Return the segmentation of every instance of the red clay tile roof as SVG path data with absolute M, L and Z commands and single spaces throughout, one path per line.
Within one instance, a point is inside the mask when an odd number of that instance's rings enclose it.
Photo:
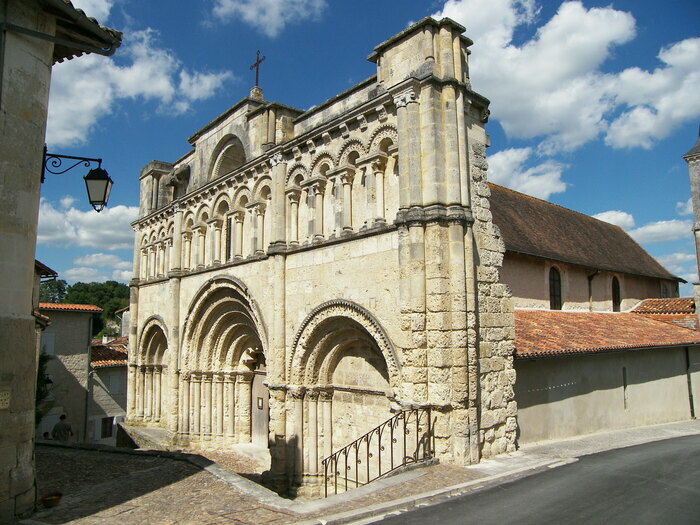
M 569 263 L 587 267 L 644 276 L 683 281 L 669 272 L 619 227 L 563 207 L 494 184 L 488 183 L 491 190 L 491 210 L 494 222 L 500 229 L 507 251 Z
M 691 345 L 700 344 L 700 333 L 690 329 L 658 321 L 645 316 L 632 313 L 601 313 L 534 310 L 515 310 L 516 342 L 515 358 L 549 357 L 616 350 L 626 350 L 656 347 Z
M 91 366 L 95 368 L 111 366 L 118 366 L 127 365 L 128 361 L 128 337 L 125 336 L 114 339 L 103 345 L 100 340 L 93 340 L 91 344 Z
M 42 310 L 65 311 L 88 312 L 92 312 L 99 313 L 103 311 L 100 307 L 93 305 L 81 304 L 59 303 L 39 303 L 39 309 Z
M 695 314 L 695 306 L 693 298 L 653 298 L 651 299 L 646 299 L 639 303 L 631 312 L 642 314 Z

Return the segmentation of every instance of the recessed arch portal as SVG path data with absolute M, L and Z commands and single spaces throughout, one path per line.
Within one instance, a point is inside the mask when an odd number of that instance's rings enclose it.
M 251 441 L 251 415 L 256 414 L 252 392 L 254 380 L 258 377 L 256 396 L 267 396 L 267 387 L 261 383 L 266 373 L 264 368 L 267 339 L 259 311 L 244 285 L 234 278 L 219 277 L 211 280 L 202 287 L 191 302 L 183 331 L 182 355 L 180 361 L 182 370 L 180 388 L 182 392 L 179 419 L 180 432 L 190 440 L 215 440 L 231 443 L 246 443 Z M 269 417 L 266 411 L 264 417 Z
M 164 379 L 167 367 L 168 340 L 167 335 L 167 328 L 161 317 L 154 316 L 146 321 L 139 337 L 137 367 L 136 371 L 137 383 L 137 412 L 144 421 L 150 422 L 162 427 L 164 420 L 163 415 L 165 411 L 163 390 L 165 386 Z

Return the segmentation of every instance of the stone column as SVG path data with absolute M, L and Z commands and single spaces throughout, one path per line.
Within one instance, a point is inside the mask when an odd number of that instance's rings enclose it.
M 146 382 L 145 397 L 146 401 L 145 414 L 145 418 L 148 420 L 152 420 L 153 416 L 153 397 L 154 393 L 153 382 L 153 365 L 147 365 L 145 371 Z
M 136 233 L 133 248 L 133 258 L 132 279 L 138 279 L 142 278 L 141 268 L 142 264 L 141 246 L 142 240 L 142 236 L 138 232 L 137 228 L 133 228 Z
M 264 255 L 265 251 L 264 249 L 266 240 L 264 237 L 264 217 L 266 206 L 265 204 L 260 202 L 253 205 L 252 209 L 253 223 L 253 227 L 254 251 L 254 255 Z
M 180 407 L 181 420 L 182 420 L 179 430 L 181 434 L 190 434 L 190 374 L 187 372 L 183 372 L 181 376 L 182 403 Z
M 271 204 L 272 214 L 271 235 L 270 244 L 284 246 L 286 245 L 286 210 L 285 195 L 286 173 L 287 164 L 284 160 L 282 153 L 276 153 L 270 160 L 272 183 L 272 200 Z
M 225 402 L 224 395 L 224 373 L 218 373 L 215 375 L 216 383 L 215 381 L 216 391 L 216 402 L 215 406 L 216 410 L 216 430 L 215 435 L 221 437 L 224 435 L 224 406 Z
M 127 420 L 131 420 L 135 418 L 136 414 L 136 388 L 138 371 L 136 363 L 129 363 L 128 367 L 127 390 Z
M 170 270 L 177 271 L 183 268 L 182 259 L 182 242 L 183 238 L 182 229 L 182 220 L 183 210 L 176 204 L 173 210 L 174 214 L 174 224 L 171 255 L 170 260 Z
M 238 390 L 237 395 L 238 403 L 237 408 L 236 433 L 238 437 L 238 443 L 251 443 L 251 410 L 252 388 L 253 372 L 242 372 L 236 377 Z
M 339 177 L 342 184 L 343 199 L 342 204 L 342 230 L 349 233 L 353 231 L 352 222 L 353 218 L 352 205 L 352 186 L 355 174 L 354 170 L 349 169 Z
M 313 241 L 322 241 L 324 238 L 324 201 L 325 181 L 319 180 L 314 183 L 311 187 L 311 190 L 314 196 L 314 211 L 313 215 L 314 219 Z
M 235 407 L 235 384 L 236 378 L 235 373 L 226 373 L 224 376 L 226 396 L 226 438 L 232 438 L 235 434 L 235 420 L 236 416 Z
M 294 444 L 293 456 L 294 474 L 292 481 L 297 484 L 304 468 L 303 461 L 303 402 L 305 394 L 305 387 L 294 386 L 289 388 L 287 392 L 291 402 L 293 414 L 292 420 L 293 422 L 293 431 L 291 434 Z
M 140 251 L 141 255 L 141 259 L 140 270 L 138 276 L 142 279 L 148 279 L 148 256 L 147 249 L 145 248 Z
M 385 223 L 385 210 L 384 187 L 384 169 L 386 165 L 384 158 L 378 159 L 372 162 L 371 167 L 375 177 L 375 188 L 376 214 L 375 223 Z
M 202 376 L 200 372 L 192 373 L 193 395 L 193 422 L 191 434 L 195 434 L 201 436 L 201 386 Z
M 307 393 L 308 417 L 308 422 L 309 442 L 308 446 L 309 456 L 309 464 L 307 468 L 308 473 L 315 476 L 318 472 L 318 430 L 317 409 L 319 394 L 318 390 L 311 390 Z
M 154 385 L 154 415 L 153 419 L 158 422 L 161 418 L 161 400 L 162 378 L 162 367 L 156 365 L 153 370 L 154 378 L 153 377 Z
M 290 236 L 289 241 L 291 245 L 299 245 L 298 224 L 298 216 L 299 202 L 301 193 L 299 189 L 292 189 L 287 191 L 287 196 L 289 200 L 290 211 L 289 226 Z
M 323 422 L 323 460 L 332 454 L 333 454 L 333 413 L 332 409 L 333 405 L 333 391 L 329 389 L 324 389 L 319 392 L 319 397 L 321 402 L 321 406 Z
M 400 186 L 400 208 L 407 208 L 413 205 L 422 205 L 421 160 L 421 152 L 420 135 L 415 131 L 420 129 L 420 118 L 417 97 L 414 90 L 410 89 L 394 96 L 394 102 L 397 108 L 400 172 L 402 176 L 400 180 L 404 181 Z
M 143 420 L 144 414 L 145 376 L 143 365 L 141 365 L 136 367 L 136 388 L 135 386 L 136 394 L 136 417 Z
M 216 220 L 212 222 L 214 233 L 213 246 L 214 244 L 213 253 L 213 263 L 220 263 L 223 259 L 221 255 L 222 239 L 222 220 Z
M 245 214 L 246 213 L 242 211 L 234 212 L 233 216 L 235 223 L 235 241 L 234 256 L 237 258 L 241 258 L 243 255 L 243 225 Z
M 197 267 L 203 267 L 206 263 L 206 226 L 202 226 L 197 229 L 198 240 L 197 249 Z
M 165 273 L 165 259 L 166 245 L 165 241 L 158 244 L 158 249 L 159 253 L 158 270 L 158 275 L 162 277 Z
M 185 232 L 183 235 L 184 247 L 183 251 L 184 253 L 184 257 L 182 263 L 182 269 L 186 270 L 191 268 L 191 250 L 192 232 Z
M 203 416 L 204 432 L 205 439 L 211 439 L 213 432 L 213 375 L 211 372 L 203 373 L 203 384 L 204 390 L 203 394 L 204 402 L 204 412 Z
M 151 245 L 149 248 L 149 277 L 155 277 L 157 273 L 157 269 L 156 262 L 157 258 L 156 249 L 156 245 Z

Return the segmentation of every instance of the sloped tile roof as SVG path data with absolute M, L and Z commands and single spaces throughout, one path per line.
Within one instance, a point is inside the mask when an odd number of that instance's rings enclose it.
M 494 222 L 500 229 L 507 251 L 588 267 L 636 275 L 683 281 L 669 272 L 619 227 L 563 207 L 494 184 L 488 183 L 491 190 L 491 210 Z
M 103 310 L 99 307 L 94 305 L 82 304 L 58 303 L 39 303 L 39 310 L 65 311 L 86 312 L 90 312 L 101 313 Z
M 98 340 L 91 341 L 91 366 L 94 368 L 113 366 L 124 366 L 128 364 L 128 337 L 125 336 L 114 339 L 105 344 Z
M 700 333 L 690 329 L 658 321 L 645 316 L 633 313 L 601 313 L 537 310 L 515 310 L 516 345 L 515 358 L 549 357 L 619 350 L 627 350 L 671 346 L 694 345 L 700 344 Z
M 695 306 L 693 298 L 652 298 L 641 301 L 631 312 L 642 314 L 695 314 Z

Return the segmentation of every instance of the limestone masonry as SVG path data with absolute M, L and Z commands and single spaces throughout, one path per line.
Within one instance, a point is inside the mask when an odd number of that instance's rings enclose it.
M 451 20 L 426 18 L 377 46 L 368 58 L 378 66 L 376 75 L 306 112 L 263 99 L 259 88 L 189 138 L 193 150 L 173 163 L 153 161 L 142 170 L 132 282 L 128 422 L 164 428 L 179 446 L 218 447 L 253 441 L 271 448 L 271 479 L 281 486 L 312 487 L 322 474 L 320 460 L 384 421 L 402 407 L 431 407 L 437 455 L 444 462 L 468 464 L 515 448 L 516 426 L 513 359 L 514 321 L 512 300 L 498 276 L 505 249 L 497 227 L 492 223 L 486 174 L 488 100 L 471 90 L 468 68 L 470 40 L 462 35 L 464 28 Z

